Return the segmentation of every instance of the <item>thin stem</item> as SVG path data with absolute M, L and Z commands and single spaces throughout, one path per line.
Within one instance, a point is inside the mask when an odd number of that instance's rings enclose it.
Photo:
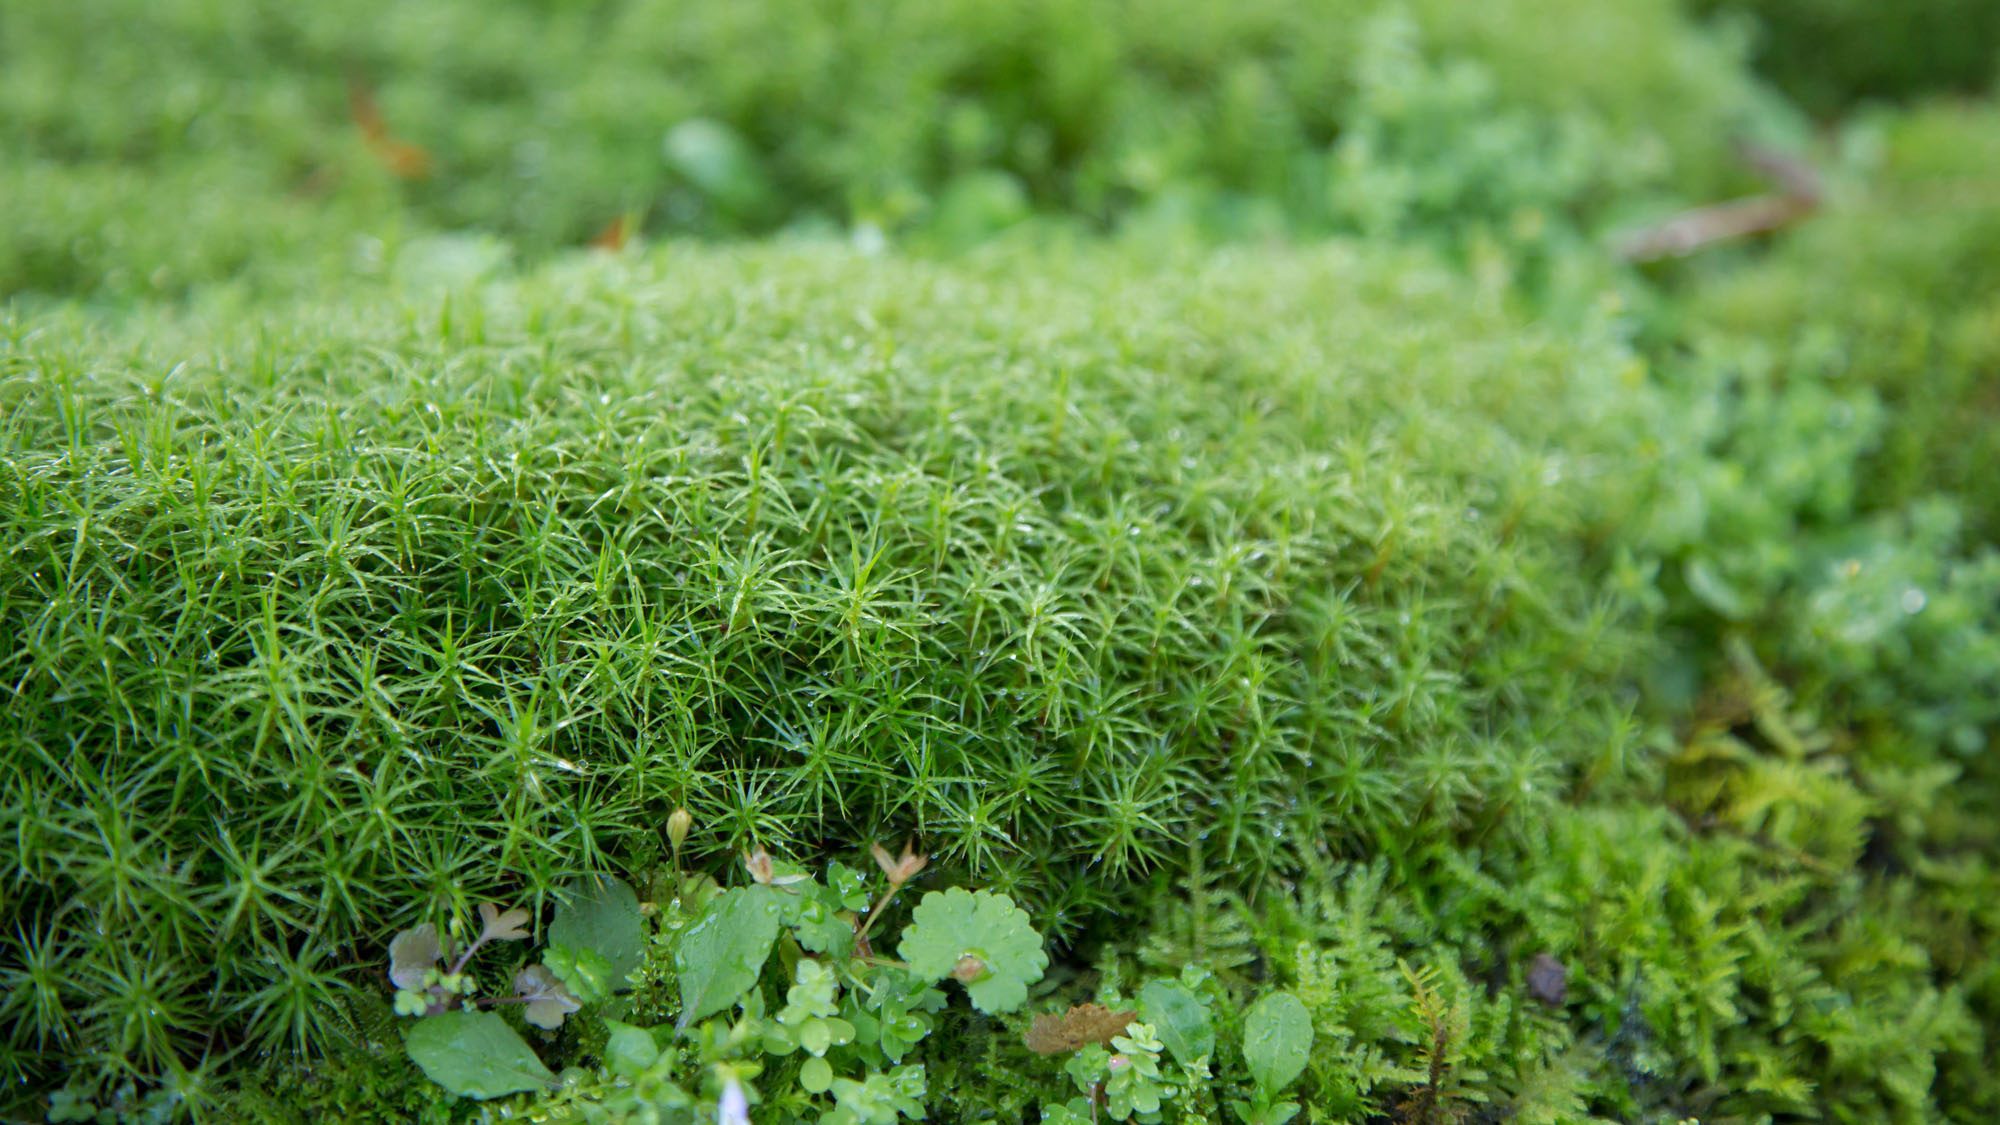
M 875 903 L 866 917 L 857 937 L 857 941 L 865 941 L 880 913 L 890 900 L 900 889 L 903 884 L 899 883 L 892 883 L 889 888 Z

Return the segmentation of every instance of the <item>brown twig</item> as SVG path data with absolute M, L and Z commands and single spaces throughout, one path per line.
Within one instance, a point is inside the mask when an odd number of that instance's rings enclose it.
M 1709 245 L 1780 229 L 1814 212 L 1823 200 L 1823 184 L 1816 170 L 1799 158 L 1750 142 L 1740 142 L 1736 148 L 1740 159 L 1778 186 L 1779 191 L 1689 210 L 1657 224 L 1622 235 L 1615 241 L 1619 256 L 1628 261 L 1641 262 L 1685 256 Z

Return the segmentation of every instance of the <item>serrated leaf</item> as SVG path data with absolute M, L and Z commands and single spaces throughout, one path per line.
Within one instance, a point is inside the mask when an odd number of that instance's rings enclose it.
M 1303 1003 L 1289 992 L 1275 992 L 1264 997 L 1251 1008 L 1245 1019 L 1243 1051 L 1249 1069 L 1259 1088 L 1269 1095 L 1289 1085 L 1304 1070 L 1313 1038 L 1310 1016 Z
M 644 925 L 636 893 L 625 883 L 616 879 L 606 879 L 593 884 L 576 883 L 567 888 L 565 900 L 559 904 L 547 935 L 548 944 L 595 952 L 611 965 L 613 988 L 622 987 L 643 961 L 645 941 Z
M 510 941 L 526 939 L 530 935 L 523 927 L 531 918 L 530 912 L 523 908 L 514 908 L 502 912 L 496 904 L 481 903 L 478 908 L 483 926 L 480 941 Z
M 827 954 L 838 959 L 846 959 L 853 954 L 855 932 L 853 924 L 842 913 L 844 903 L 840 895 L 829 887 L 815 882 L 800 887 L 797 894 L 788 896 L 782 901 L 785 925 L 791 927 L 800 946 L 809 951 Z
M 529 999 L 525 1012 L 526 1021 L 536 1026 L 552 1030 L 560 1027 L 566 1015 L 581 1008 L 582 1002 L 569 991 L 552 970 L 542 965 L 525 967 L 516 975 L 515 986 L 517 995 Z
M 1027 985 L 1040 979 L 1048 963 L 1041 936 L 1033 929 L 1029 916 L 1005 896 L 954 888 L 926 894 L 913 912 L 911 924 L 903 930 L 898 953 L 916 976 L 933 979 L 959 975 L 975 1008 L 995 1014 L 1013 1011 L 1027 1001 Z M 963 978 L 970 958 L 983 963 L 983 969 L 967 981 Z
M 555 1077 L 498 1013 L 456 1010 L 418 1020 L 404 1036 L 409 1056 L 433 1082 L 455 1094 L 480 1100 L 538 1089 L 555 1082 Z
M 1190 990 L 1176 982 L 1156 980 L 1147 984 L 1140 992 L 1138 1000 L 1144 1021 L 1154 1027 L 1159 1038 L 1176 1059 L 1185 1065 L 1192 1065 L 1200 1059 L 1212 1057 L 1214 1049 L 1214 1031 L 1208 1010 Z
M 699 920 L 689 928 L 674 951 L 683 1011 L 676 1030 L 684 1030 L 689 1024 L 728 1007 L 754 983 L 775 942 L 779 926 L 780 905 L 768 886 L 732 889 L 710 902 Z
M 442 950 L 435 927 L 426 923 L 399 933 L 392 939 L 389 949 L 391 962 L 390 979 L 400 989 L 415 991 L 425 988 L 425 975 L 442 958 Z

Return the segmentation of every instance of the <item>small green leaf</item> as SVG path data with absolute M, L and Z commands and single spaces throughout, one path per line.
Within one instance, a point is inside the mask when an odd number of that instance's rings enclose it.
M 622 987 L 644 959 L 645 933 L 637 895 L 627 884 L 615 878 L 592 884 L 576 883 L 567 888 L 567 898 L 558 907 L 545 940 L 550 944 L 595 952 L 611 965 L 611 987 Z
M 390 978 L 400 989 L 419 991 L 427 986 L 426 975 L 442 957 L 442 950 L 435 926 L 427 923 L 399 933 L 392 939 L 389 949 L 391 961 Z
M 1295 1080 L 1306 1065 L 1313 1037 L 1310 1017 L 1303 1003 L 1290 993 L 1278 992 L 1266 996 L 1251 1008 L 1245 1019 L 1243 1049 L 1246 1062 L 1259 1088 L 1267 1094 L 1275 1093 Z
M 842 915 L 843 901 L 839 893 L 827 886 L 814 882 L 799 886 L 797 894 L 787 896 L 783 903 L 785 924 L 791 927 L 800 946 L 809 951 L 824 953 L 843 960 L 853 955 L 855 933 L 853 924 Z
M 948 891 L 927 893 L 913 912 L 912 923 L 903 931 L 898 952 L 917 976 L 932 979 L 958 975 L 975 1007 L 996 1014 L 1012 1011 L 1027 1001 L 1027 985 L 1040 979 L 1048 964 L 1041 937 L 1032 927 L 1029 917 L 1006 896 L 954 888 Z
M 828 865 L 825 882 L 845 910 L 858 912 L 866 910 L 871 902 L 867 887 L 866 875 L 836 861 Z
M 497 1013 L 457 1010 L 418 1020 L 405 1035 L 407 1053 L 432 1081 L 457 1095 L 483 1100 L 536 1089 L 555 1082 L 555 1077 L 514 1030 Z
M 527 1000 L 524 1016 L 528 1023 L 551 1030 L 561 1027 L 567 1014 L 579 1010 L 583 1004 L 561 981 L 555 972 L 545 965 L 524 967 L 515 977 L 516 995 Z
M 594 1003 L 605 999 L 611 994 L 613 975 L 611 963 L 593 950 L 579 950 L 563 945 L 552 944 L 544 952 L 543 963 L 560 981 L 571 997 L 580 1003 Z
M 1683 575 L 1690 592 L 1699 600 L 1729 620 L 1740 621 L 1750 616 L 1754 609 L 1749 598 L 1731 584 L 1704 558 L 1697 557 L 1689 560 L 1684 567 Z
M 502 912 L 496 904 L 481 903 L 478 907 L 482 922 L 481 942 L 525 940 L 530 934 L 523 928 L 532 918 L 528 910 L 519 907 Z
M 613 1020 L 605 1020 L 611 1032 L 605 1047 L 604 1061 L 613 1074 L 623 1078 L 633 1078 L 650 1069 L 659 1058 L 660 1051 L 649 1031 Z
M 1185 1065 L 1192 1065 L 1202 1058 L 1212 1057 L 1214 1049 L 1214 1032 L 1208 1010 L 1190 990 L 1176 982 L 1156 980 L 1145 985 L 1138 997 L 1142 1021 L 1153 1026 L 1162 1042 L 1178 1061 Z
M 825 1093 L 831 1086 L 833 1079 L 833 1072 L 831 1066 L 823 1057 L 810 1057 L 802 1064 L 798 1078 L 801 1087 L 811 1094 Z
M 699 920 L 686 931 L 674 953 L 683 1010 L 677 1029 L 684 1031 L 692 1022 L 727 1008 L 755 981 L 777 938 L 780 908 L 770 887 L 756 887 L 732 889 L 710 902 Z

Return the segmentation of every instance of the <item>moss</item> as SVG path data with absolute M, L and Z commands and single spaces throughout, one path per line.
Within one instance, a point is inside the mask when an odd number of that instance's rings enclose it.
M 1286 0 L 1231 5 L 867 2 L 712 6 L 642 0 L 590 4 L 366 3 L 334 12 L 247 0 L 162 5 L 123 0 L 82 11 L 18 4 L 0 17 L 0 207 L 26 217 L 0 243 L 0 291 L 167 296 L 199 283 L 271 264 L 293 243 L 330 248 L 337 263 L 359 236 L 395 241 L 397 231 L 485 230 L 534 255 L 583 243 L 625 215 L 650 232 L 733 234 L 860 224 L 927 247 L 978 241 L 1032 213 L 1089 230 L 1192 213 L 1219 235 L 1354 229 L 1356 193 L 1452 226 L 1507 226 L 1514 208 L 1594 220 L 1634 193 L 1710 193 L 1724 173 L 1723 136 L 1773 115 L 1723 43 L 1698 33 L 1667 0 L 1609 6 L 1570 0 L 1416 4 L 1407 10 L 1359 0 L 1332 9 Z M 1385 18 L 1440 76 L 1406 105 L 1379 89 Z
M 155 1065 L 276 990 L 317 989 L 322 956 L 483 896 L 539 902 L 572 873 L 647 862 L 669 809 L 691 807 L 719 859 L 751 843 L 806 853 L 910 831 L 963 875 L 1021 898 L 1062 938 L 1176 858 L 1189 824 L 1207 823 L 1246 878 L 1270 869 L 1282 838 L 1335 825 L 1356 846 L 1388 846 L 1410 830 L 1502 834 L 1553 798 L 1531 782 L 1594 755 L 1599 728 L 1567 703 L 1600 692 L 1628 638 L 1589 586 L 1563 536 L 1580 507 L 1546 403 L 1620 368 L 1623 354 L 1546 338 L 1415 259 L 1338 249 L 1137 267 L 1113 251 L 946 269 L 814 249 L 707 252 L 679 246 L 645 259 L 582 259 L 523 277 L 356 307 L 290 306 L 220 332 L 170 314 L 114 331 L 57 317 L 8 323 L 4 504 L 15 549 L 0 579 L 0 619 L 23 640 L 7 662 L 8 832 L 25 843 L 8 961 L 51 950 L 72 967 L 21 1033 L 44 1045 L 71 1036 Z M 131 1033 L 123 989 L 93 984 L 147 949 L 150 989 L 189 1010 Z M 146 936 L 106 947 L 98 927 Z

